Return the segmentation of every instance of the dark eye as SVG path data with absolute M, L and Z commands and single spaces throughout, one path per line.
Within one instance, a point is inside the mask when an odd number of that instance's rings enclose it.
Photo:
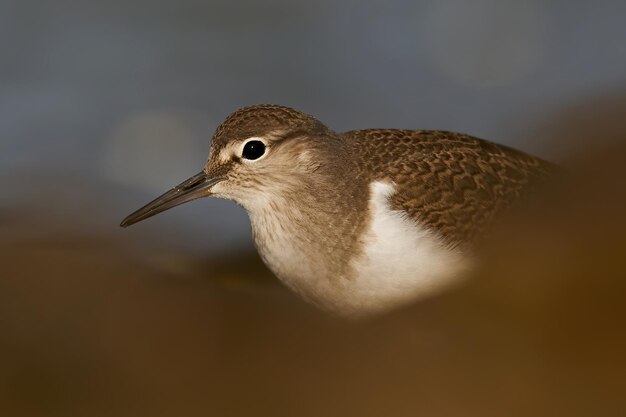
M 242 153 L 243 158 L 251 160 L 255 160 L 263 156 L 266 150 L 266 146 L 263 142 L 256 140 L 251 140 L 245 144 Z

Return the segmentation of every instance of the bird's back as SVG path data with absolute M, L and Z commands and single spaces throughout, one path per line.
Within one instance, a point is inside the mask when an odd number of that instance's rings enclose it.
M 391 198 L 391 207 L 406 212 L 408 216 L 435 231 L 449 244 L 463 246 L 481 236 L 487 226 L 510 205 L 546 180 L 556 170 L 553 164 L 508 147 L 462 134 L 444 131 L 418 130 L 372 129 L 346 132 L 342 134 L 356 156 L 357 172 L 369 182 L 381 180 L 391 181 L 395 187 L 395 193 Z

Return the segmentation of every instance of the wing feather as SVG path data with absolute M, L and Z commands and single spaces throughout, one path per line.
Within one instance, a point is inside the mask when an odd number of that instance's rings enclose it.
M 359 176 L 365 176 L 368 181 L 389 180 L 396 185 L 396 193 L 391 199 L 392 207 L 405 211 L 407 215 L 436 231 L 451 245 L 462 245 L 478 238 L 494 219 L 513 203 L 526 195 L 556 171 L 555 165 L 517 150 L 463 134 L 443 131 L 370 129 L 342 133 L 357 155 Z M 394 146 L 388 146 L 392 141 Z

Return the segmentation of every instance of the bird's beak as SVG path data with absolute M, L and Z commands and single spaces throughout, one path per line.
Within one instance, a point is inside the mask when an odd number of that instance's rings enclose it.
M 186 202 L 210 195 L 210 188 L 221 180 L 221 178 L 212 178 L 203 172 L 200 172 L 165 193 L 131 214 L 124 219 L 119 226 L 126 227 Z

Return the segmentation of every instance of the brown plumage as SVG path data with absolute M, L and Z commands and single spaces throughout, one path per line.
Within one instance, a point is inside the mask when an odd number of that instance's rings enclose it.
M 342 134 L 353 146 L 359 157 L 360 174 L 371 180 L 389 179 L 395 183 L 397 193 L 391 198 L 394 209 L 402 210 L 415 220 L 423 223 L 436 231 L 450 243 L 456 245 L 473 241 L 502 211 L 548 178 L 556 170 L 553 164 L 511 148 L 466 135 L 447 131 L 375 129 L 346 132 Z
M 213 137 L 208 161 L 204 170 L 131 215 L 121 225 L 126 226 L 187 201 L 209 195 L 234 200 L 249 212 L 256 245 L 262 258 L 274 273 L 292 289 L 318 306 L 346 315 L 359 315 L 382 311 L 433 293 L 458 279 L 471 264 L 471 245 L 508 207 L 546 179 L 555 170 L 551 164 L 516 150 L 462 134 L 438 131 L 375 129 L 336 133 L 312 116 L 283 106 L 259 105 L 240 109 L 228 117 L 217 129 Z M 246 155 L 249 144 L 257 151 Z

